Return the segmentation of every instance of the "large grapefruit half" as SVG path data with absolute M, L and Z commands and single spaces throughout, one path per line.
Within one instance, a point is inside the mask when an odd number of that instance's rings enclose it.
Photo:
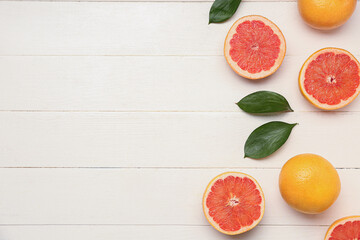
M 263 216 L 265 207 L 265 201 L 263 192 L 260 186 L 254 178 L 246 174 L 237 172 L 226 172 L 215 177 L 208 185 L 203 196 L 203 208 L 205 216 L 210 224 L 216 229 L 224 234 L 233 235 L 239 234 L 250 230 L 256 226 L 261 220 Z
M 325 239 L 326 240 L 353 240 L 360 239 L 360 216 L 352 216 L 348 217 L 342 218 L 334 222 L 329 228 L 326 234 Z
M 306 61 L 302 67 L 299 76 L 299 86 L 302 93 L 309 102 L 320 109 L 331 110 L 342 108 L 352 102 L 358 95 L 360 91 L 360 65 L 357 59 L 349 52 L 345 50 L 337 48 L 324 48 L 311 55 Z
M 259 79 L 264 78 L 274 73 L 280 66 L 284 58 L 286 50 L 286 44 L 284 36 L 278 27 L 273 22 L 262 16 L 252 15 L 240 18 L 233 24 L 229 31 L 225 40 L 224 49 L 224 54 L 227 62 L 234 71 L 241 76 L 250 79 Z

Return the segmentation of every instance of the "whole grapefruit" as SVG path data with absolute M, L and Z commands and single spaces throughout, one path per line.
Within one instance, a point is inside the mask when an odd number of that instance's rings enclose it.
M 284 200 L 293 208 L 298 211 L 309 214 L 317 214 L 322 212 L 329 208 L 336 200 L 340 192 L 341 185 L 339 176 L 335 168 L 325 159 L 319 155 L 311 154 L 300 154 L 288 160 L 282 168 L 279 178 L 279 185 L 281 194 Z
M 312 27 L 318 29 L 324 30 L 328 30 L 336 28 L 344 24 L 351 16 L 356 8 L 357 0 L 298 0 L 298 7 L 300 14 L 306 23 Z

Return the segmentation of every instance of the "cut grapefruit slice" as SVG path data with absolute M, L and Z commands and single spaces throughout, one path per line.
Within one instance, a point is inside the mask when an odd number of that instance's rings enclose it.
M 243 17 L 237 20 L 230 29 L 225 40 L 224 49 L 224 54 L 227 62 L 234 71 L 241 76 L 250 79 L 259 79 L 264 78 L 274 73 L 280 66 L 284 58 L 286 50 L 286 44 L 284 36 L 278 27 L 265 17 L 254 15 Z
M 233 235 L 239 234 L 250 230 L 256 226 L 261 220 L 263 216 L 265 207 L 265 202 L 264 195 L 260 186 L 254 178 L 246 174 L 237 172 L 226 172 L 214 178 L 208 185 L 203 196 L 203 208 L 205 216 L 210 224 L 216 229 L 224 234 Z
M 308 101 L 318 108 L 326 110 L 332 110 L 341 108 L 352 102 L 358 95 L 360 91 L 360 65 L 356 58 L 352 54 L 345 50 L 336 48 L 324 48 L 311 55 L 306 61 L 302 67 L 299 76 L 299 86 L 302 93 Z
M 325 239 L 326 240 L 355 240 L 360 239 L 360 216 L 352 216 L 348 217 L 342 218 L 334 222 L 329 228 L 326 234 Z

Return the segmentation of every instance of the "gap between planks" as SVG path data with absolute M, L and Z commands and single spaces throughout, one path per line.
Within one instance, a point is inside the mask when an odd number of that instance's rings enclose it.
M 151 114 L 155 113 L 181 113 L 202 114 L 206 113 L 211 114 L 219 114 L 223 113 L 232 114 L 238 114 L 242 111 L 220 111 L 198 110 L 155 110 L 151 111 L 147 110 L 41 110 L 37 109 L 23 110 L 17 109 L 19 110 L 0 110 L 0 112 L 9 113 L 125 113 L 123 114 L 130 113 L 147 113 Z M 327 113 L 331 112 L 342 113 L 359 113 L 360 110 L 336 110 L 332 111 L 314 110 L 310 110 L 306 111 L 297 111 L 291 112 L 294 113 Z M 259 114 L 259 116 L 272 116 L 270 115 L 276 116 L 276 114 L 262 115 Z
M 158 166 L 151 167 L 153 166 L 146 167 L 148 166 L 142 167 L 111 167 L 113 166 L 107 167 L 96 167 L 98 166 L 90 167 L 64 167 L 48 166 L 44 167 L 40 166 L 2 166 L 0 169 L 83 169 L 104 170 L 117 170 L 124 169 L 153 170 L 151 169 L 158 170 L 156 169 L 163 170 L 194 170 L 215 169 L 229 169 L 238 170 L 242 169 L 269 170 L 279 170 L 282 168 L 280 167 L 228 167 L 224 166 L 218 167 L 156 167 Z M 334 167 L 338 170 L 359 170 L 360 168 L 360 167 Z
M 150 227 L 159 226 L 168 227 L 172 226 L 189 227 L 211 227 L 211 225 L 205 224 L 204 225 L 198 224 L 88 224 L 84 223 L 86 224 L 0 224 L 0 227 L 11 226 L 141 226 Z M 282 224 L 261 224 L 261 223 L 257 226 L 264 227 L 290 227 L 288 226 L 295 227 L 328 227 L 329 225 L 324 224 L 320 224 L 316 225 L 316 224 L 312 225 L 294 224 L 286 224 L 288 225 Z
M 196 3 L 203 2 L 213 2 L 213 0 L 187 0 L 189 1 L 183 0 L 148 0 L 150 1 L 142 0 L 132 0 L 134 1 L 128 0 L 0 0 L 0 2 L 16 2 L 14 1 L 21 2 L 101 2 L 131 2 L 145 2 L 143 3 L 150 2 L 165 2 L 169 3 L 174 2 L 180 2 L 187 3 L 192 2 Z M 241 2 L 296 2 L 296 0 L 244 0 Z
M 142 3 L 141 2 L 147 3 L 148 2 L 172 3 L 170 2 L 190 3 L 213 2 L 215 1 L 211 0 L 162 0 L 147 0 L 149 1 L 143 0 L 0 0 L 0 2 L 16 2 L 14 1 L 21 2 L 95 2 L 99 3 L 104 2 L 104 3 L 109 2 L 125 2 L 129 3 L 136 2 Z M 295 2 L 298 0 L 244 0 L 241 2 L 262 2 L 266 3 L 271 2 Z M 360 1 L 360 0 L 356 0 L 359 1 Z
M 192 54 L 194 55 L 186 54 L 181 55 L 179 54 L 156 54 L 158 55 L 152 54 L 98 54 L 94 55 L 90 54 L 76 54 L 72 55 L 60 54 L 55 54 L 43 55 L 45 54 L 32 55 L 24 54 L 26 55 L 20 54 L 14 54 L 10 55 L 6 54 L 0 54 L 0 57 L 150 57 L 148 58 L 155 57 L 187 57 L 191 58 L 196 57 L 224 57 L 224 55 L 222 54 Z M 286 53 L 285 57 L 301 57 L 305 56 L 306 58 L 309 57 L 309 53 L 308 55 L 302 54 L 290 54 Z M 359 54 L 354 53 L 353 55 L 357 58 L 360 58 Z M 0 0 L 1 3 L 4 0 Z M 177 2 L 172 2 L 175 3 L 179 3 Z

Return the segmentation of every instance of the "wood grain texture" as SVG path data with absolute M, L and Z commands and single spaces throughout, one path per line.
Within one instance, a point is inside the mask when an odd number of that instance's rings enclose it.
M 124 239 L 129 240 L 158 239 L 186 240 L 190 239 L 225 240 L 234 239 L 218 232 L 209 226 L 0 226 L 0 238 L 8 240 L 30 240 L 34 239 L 39 240 L 49 240 L 50 237 L 53 240 L 76 239 L 99 240 L 99 239 L 114 240 Z M 258 226 L 257 228 L 249 232 L 236 237 L 235 239 L 246 240 L 269 239 L 269 236 L 276 236 L 277 240 L 299 239 L 318 240 L 324 237 L 327 227 L 297 226 Z
M 2 34 L 0 40 L 0 189 L 0 240 L 118 239 L 131 240 L 175 239 L 223 240 L 232 238 L 218 233 L 205 221 L 201 207 L 201 198 L 206 185 L 217 174 L 230 170 L 246 172 L 258 179 L 264 190 L 266 198 L 266 213 L 259 227 L 235 239 L 253 240 L 264 239 L 322 239 L 329 224 L 339 217 L 356 214 L 360 209 L 356 204 L 360 199 L 360 193 L 354 189 L 354 183 L 359 182 L 360 166 L 357 134 L 360 130 L 356 123 L 360 121 L 360 103 L 356 101 L 341 112 L 320 112 L 307 103 L 297 90 L 297 76 L 301 65 L 312 52 L 326 46 L 342 47 L 359 56 L 358 40 L 360 36 L 356 23 L 360 20 L 359 7 L 349 23 L 334 32 L 320 32 L 305 26 L 298 13 L 295 0 L 244 0 L 235 16 L 227 23 L 207 25 L 211 0 L 120 0 L 75 2 L 65 1 L 0 1 L 0 27 Z M 224 38 L 231 25 L 237 18 L 250 14 L 261 14 L 273 20 L 282 30 L 287 40 L 288 52 L 282 67 L 274 76 L 259 82 L 250 82 L 235 75 L 225 62 L 222 55 Z M 337 167 L 342 181 L 342 191 L 337 202 L 323 215 L 309 216 L 298 213 L 289 208 L 279 194 L 277 181 L 280 168 L 290 157 L 303 152 L 311 152 L 323 155 Z M 272 120 L 299 122 L 286 145 L 268 159 L 257 161 L 243 158 L 243 145 L 250 132 L 258 126 Z M 286 97 L 296 112 L 282 115 L 268 116 L 251 116 L 240 111 L 234 103 L 247 94 L 262 89 L 277 91 Z
M 356 168 L 360 167 L 358 159 L 360 152 L 356 133 L 360 131 L 359 125 L 355 123 L 360 121 L 360 113 L 323 112 L 315 113 L 291 113 L 275 116 L 253 116 L 241 112 L 237 113 L 43 113 L 39 112 L 7 113 L 2 112 L 0 116 L 0 155 L 1 161 L 0 166 L 7 167 L 181 167 L 234 167 L 279 168 L 290 158 L 297 154 L 308 152 L 320 154 L 326 158 L 339 168 Z M 243 159 L 244 154 L 243 147 L 248 136 L 257 127 L 272 120 L 278 120 L 290 123 L 300 123 L 294 129 L 289 139 L 281 149 L 266 159 L 260 160 Z
M 352 18 L 347 24 L 335 31 L 327 32 L 317 31 L 305 25 L 298 13 L 296 2 L 247 2 L 241 6 L 232 20 L 222 24 L 208 25 L 208 13 L 212 2 L 126 2 L 120 3 L 102 2 L 0 2 L 0 27 L 2 31 L 0 55 L 164 55 L 222 55 L 225 36 L 232 23 L 239 17 L 250 14 L 264 15 L 275 22 L 283 32 L 287 40 L 288 55 L 308 56 L 315 51 L 326 46 L 343 47 L 352 52 L 359 55 L 358 41 L 360 34 L 356 23 L 360 21 L 360 8 L 357 9 Z
M 360 180 L 360 169 L 338 169 L 342 184 L 342 190 L 338 199 L 332 207 L 322 214 L 314 216 L 297 213 L 282 200 L 278 187 L 278 176 L 281 169 L 230 169 L 0 169 L 0 175 L 2 179 L 0 183 L 0 191 L 3 195 L 0 199 L 1 224 L 85 224 L 168 225 L 208 225 L 203 213 L 201 205 L 203 191 L 211 179 L 222 172 L 230 170 L 242 171 L 251 175 L 258 180 L 264 191 L 266 202 L 266 209 L 261 225 L 328 225 L 338 218 L 360 212 L 360 206 L 356 203 L 360 201 L 360 191 L 354 191 L 354 184 Z
M 266 79 L 256 82 L 242 78 L 232 71 L 222 56 L 197 56 L 183 57 L 179 56 L 115 57 L 92 56 L 88 57 L 72 57 L 54 56 L 50 57 L 14 56 L 12 57 L 0 57 L 0 65 L 3 66 L 0 76 L 4 81 L 0 81 L 0 110 L 12 110 L 71 111 L 171 111 L 218 112 L 239 112 L 239 108 L 234 104 L 243 97 L 253 92 L 261 90 L 271 90 L 280 93 L 286 97 L 295 111 L 319 111 L 301 95 L 298 85 L 298 73 L 307 56 L 288 56 L 279 70 L 273 75 Z M 360 111 L 360 100 L 355 100 L 352 104 L 340 110 L 342 111 Z M 22 66 L 20 72 L 18 66 Z

